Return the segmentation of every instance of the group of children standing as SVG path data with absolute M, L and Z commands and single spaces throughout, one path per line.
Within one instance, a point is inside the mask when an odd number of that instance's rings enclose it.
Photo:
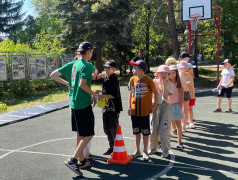
M 139 148 L 142 133 L 144 145 L 143 154 L 143 160 L 150 160 L 149 155 L 156 153 L 159 147 L 162 149 L 162 153 L 161 157 L 165 158 L 169 156 L 170 146 L 170 139 L 171 123 L 173 128 L 173 133 L 178 135 L 178 144 L 176 148 L 180 150 L 184 148 L 182 141 L 182 134 L 185 133 L 187 128 L 195 128 L 193 121 L 193 113 L 192 108 L 195 104 L 195 96 L 193 76 L 193 68 L 195 67 L 188 63 L 190 56 L 188 53 L 182 53 L 180 61 L 178 61 L 173 58 L 168 58 L 164 65 L 159 66 L 158 71 L 153 75 L 155 76 L 154 80 L 145 75 L 147 67 L 146 63 L 142 60 L 134 61 L 134 58 L 130 63 L 133 67 L 133 76 L 130 80 L 128 88 L 130 92 L 129 99 L 129 107 L 128 114 L 131 116 L 133 132 L 136 136 L 136 151 L 131 155 L 135 158 L 142 155 Z M 150 140 L 149 145 L 151 150 L 147 151 L 148 139 Z M 148 118 L 152 112 L 152 119 Z M 189 116 L 189 124 L 187 124 L 188 120 Z
M 193 107 L 195 104 L 194 78 L 193 71 L 194 66 L 188 63 L 190 56 L 187 52 L 180 55 L 180 62 L 172 58 L 168 58 L 164 65 L 160 65 L 153 80 L 145 74 L 147 70 L 147 64 L 141 59 L 141 52 L 138 52 L 138 56 L 129 62 L 133 69 L 133 77 L 131 77 L 128 86 L 129 91 L 128 110 L 128 114 L 131 118 L 133 133 L 136 138 L 136 151 L 131 155 L 135 158 L 142 155 L 144 160 L 150 160 L 149 155 L 156 153 L 159 147 L 163 151 L 161 157 L 165 158 L 169 156 L 170 150 L 170 141 L 171 123 L 173 133 L 178 135 L 178 144 L 176 148 L 182 150 L 184 147 L 182 141 L 182 134 L 185 133 L 187 128 L 195 128 L 193 121 Z M 92 56 L 93 50 L 93 46 L 88 42 L 84 42 L 79 45 L 77 52 L 77 60 L 67 64 L 51 73 L 51 78 L 69 87 L 72 130 L 77 132 L 76 143 L 77 147 L 72 157 L 65 162 L 65 165 L 80 176 L 84 174 L 79 170 L 93 165 L 93 161 L 89 157 L 90 154 L 88 145 L 94 134 L 94 116 L 91 103 L 95 106 L 97 99 L 107 98 L 108 102 L 102 111 L 102 115 L 104 131 L 108 138 L 109 147 L 103 155 L 112 155 L 117 126 L 119 123 L 119 114 L 122 110 L 122 103 L 118 79 L 115 73 L 118 64 L 113 60 L 109 60 L 104 64 L 105 74 L 99 74 L 96 68 L 89 62 Z M 95 92 L 91 91 L 91 80 L 97 80 L 103 78 L 102 89 Z M 141 134 L 143 138 L 143 153 L 141 154 L 140 150 Z M 60 75 L 66 75 L 68 81 L 61 78 Z M 233 85 L 229 80 L 229 87 Z M 150 148 L 148 151 L 148 144 Z

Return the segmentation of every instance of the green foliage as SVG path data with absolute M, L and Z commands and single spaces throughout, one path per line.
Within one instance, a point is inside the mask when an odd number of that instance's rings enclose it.
M 6 104 L 0 102 L 0 113 L 6 112 L 8 107 L 7 106 Z

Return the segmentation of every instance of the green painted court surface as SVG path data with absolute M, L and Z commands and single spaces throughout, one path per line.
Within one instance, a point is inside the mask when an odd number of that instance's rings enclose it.
M 223 113 L 215 113 L 211 112 L 216 108 L 216 94 L 211 93 L 211 89 L 203 90 L 199 89 L 197 92 L 197 99 L 194 111 L 195 124 L 197 128 L 186 132 L 183 137 L 185 148 L 183 151 L 176 150 L 177 140 L 176 136 L 172 135 L 171 138 L 172 155 L 166 159 L 161 159 L 161 149 L 157 154 L 150 156 L 152 161 L 144 162 L 141 158 L 131 161 L 127 166 L 107 164 L 106 160 L 110 157 L 102 155 L 108 147 L 107 139 L 103 131 L 101 112 L 99 108 L 94 108 L 96 128 L 95 129 L 96 134 L 92 141 L 91 152 L 95 157 L 95 166 L 81 171 L 84 173 L 84 177 L 79 177 L 65 166 L 63 162 L 69 158 L 73 153 L 75 148 L 75 135 L 71 130 L 69 111 L 68 108 L 50 113 L 36 118 L 5 126 L 0 127 L 0 180 L 21 180 L 26 179 L 43 180 L 92 179 L 193 179 L 238 179 L 238 94 L 238 90 L 234 89 L 233 108 L 236 113 L 231 114 Z M 120 122 L 127 152 L 130 154 L 135 151 L 135 140 L 132 134 L 130 118 L 127 114 L 127 105 L 128 91 L 124 86 L 121 90 L 124 110 L 120 116 Z M 227 104 L 226 99 L 224 98 L 222 107 L 225 111 Z

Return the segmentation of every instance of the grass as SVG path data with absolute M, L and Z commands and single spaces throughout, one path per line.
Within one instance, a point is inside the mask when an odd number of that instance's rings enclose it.
M 68 100 L 68 91 L 65 89 L 67 88 L 56 88 L 48 90 L 40 92 L 39 92 L 29 95 L 22 97 L 13 98 L 9 99 L 0 99 L 0 113 L 14 111 L 21 109 L 22 109 L 33 106 L 44 104 L 46 104 Z M 101 89 L 101 86 L 97 85 L 93 85 L 92 87 L 92 91 L 93 90 Z
M 68 92 L 66 88 L 60 87 L 62 88 L 56 88 L 36 93 L 22 97 L 7 99 L 0 99 L 0 113 L 5 112 L 13 111 L 33 106 L 44 104 L 57 102 L 61 101 L 68 100 Z M 195 87 L 197 87 L 202 88 L 200 87 L 212 88 L 216 87 L 216 68 L 199 68 L 199 77 L 194 79 L 195 83 Z M 133 74 L 127 74 L 120 77 L 118 73 L 119 80 L 120 82 L 120 86 L 127 86 L 130 78 Z M 100 89 L 101 89 L 101 85 L 95 84 L 91 86 L 93 91 Z M 149 77 L 154 78 L 153 72 L 147 74 Z

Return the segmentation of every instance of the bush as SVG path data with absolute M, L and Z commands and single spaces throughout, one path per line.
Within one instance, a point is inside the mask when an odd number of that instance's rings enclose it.
M 3 103 L 0 102 L 0 113 L 6 112 L 7 110 L 7 105 Z

